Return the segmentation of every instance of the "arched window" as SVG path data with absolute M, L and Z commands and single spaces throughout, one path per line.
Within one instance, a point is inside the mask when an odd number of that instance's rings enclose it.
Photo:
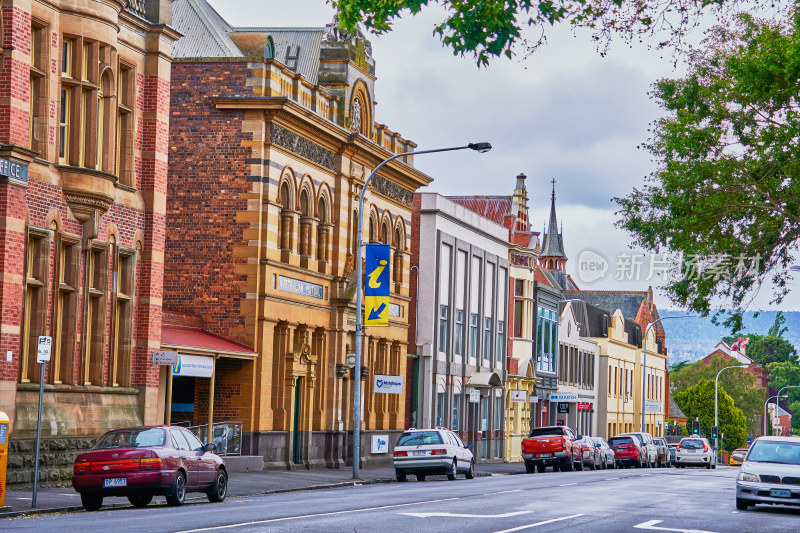
M 317 259 L 322 262 L 327 262 L 329 258 L 328 253 L 329 245 L 330 225 L 328 219 L 326 196 L 322 196 L 319 200 L 317 209 L 319 222 L 317 228 Z M 324 268 L 323 264 L 320 269 Z
M 376 231 L 375 230 L 375 223 L 372 217 L 370 217 L 369 223 L 369 227 L 368 242 L 373 243 L 371 242 L 375 242 Z
M 303 216 L 309 216 L 309 206 L 308 195 L 306 190 L 302 190 L 300 197 L 300 214 Z
M 385 220 L 381 227 L 380 238 L 380 243 L 385 244 L 389 244 L 389 228 L 388 224 Z
M 279 195 L 281 208 L 279 231 L 279 245 L 282 252 L 290 252 L 292 248 L 293 220 L 291 210 L 289 186 L 287 182 L 284 181 L 281 186 Z
M 106 102 L 111 96 L 112 87 L 111 82 L 111 77 L 108 70 L 103 72 L 100 84 L 97 91 L 97 140 L 95 168 L 99 170 L 109 170 L 107 162 L 106 150 L 111 148 L 109 140 L 105 139 L 111 130 L 110 126 L 111 112 L 110 106 L 106 106 Z
M 401 284 L 403 280 L 404 253 L 405 249 L 405 236 L 403 233 L 402 226 L 398 226 L 395 231 L 394 240 L 394 257 L 393 270 L 392 272 L 395 283 Z
M 312 252 L 312 224 L 309 219 L 311 214 L 309 203 L 309 196 L 307 190 L 303 189 L 301 192 L 299 205 L 301 218 L 300 223 L 300 255 L 308 258 Z M 307 263 L 302 266 L 307 267 Z
M 359 218 L 358 211 L 354 211 L 352 215 L 351 234 L 351 252 L 354 258 L 357 254 L 358 238 Z

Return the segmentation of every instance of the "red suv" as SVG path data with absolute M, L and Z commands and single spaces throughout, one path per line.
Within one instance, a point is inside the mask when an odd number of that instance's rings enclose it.
M 637 439 L 631 436 L 616 436 L 608 439 L 609 446 L 614 450 L 615 456 L 615 462 L 618 467 L 626 467 L 634 466 L 640 469 L 646 462 L 646 453 L 645 448 L 641 447 Z

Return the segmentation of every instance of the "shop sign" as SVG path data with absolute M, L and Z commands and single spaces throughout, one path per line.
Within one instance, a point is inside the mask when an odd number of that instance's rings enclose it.
M 569 413 L 569 403 L 567 402 L 559 402 L 557 405 L 557 412 L 560 414 L 564 414 Z
M 172 367 L 174 376 L 198 377 L 205 378 L 211 378 L 214 370 L 214 360 L 212 357 L 191 355 L 182 354 L 178 356 L 177 362 Z
M 470 392 L 470 403 L 479 403 L 480 401 L 480 391 L 477 389 L 471 389 Z
M 509 402 L 519 402 L 524 403 L 527 399 L 527 391 L 523 390 L 510 390 L 509 393 Z
M 24 165 L 6 159 L 0 158 L 0 176 L 20 181 L 27 182 L 28 180 L 28 167 Z
M 403 394 L 403 376 L 381 375 L 374 375 L 374 393 Z
M 578 398 L 577 393 L 549 393 L 549 402 L 577 402 Z
M 645 411 L 648 412 L 660 412 L 663 410 L 662 407 L 662 403 L 659 401 L 646 401 L 645 404 Z
M 322 285 L 315 284 L 280 275 L 278 278 L 278 283 L 277 285 L 279 290 L 318 299 L 324 299 L 323 289 Z
M 589 403 L 578 403 L 577 406 L 578 411 L 591 411 L 592 407 L 593 406 Z

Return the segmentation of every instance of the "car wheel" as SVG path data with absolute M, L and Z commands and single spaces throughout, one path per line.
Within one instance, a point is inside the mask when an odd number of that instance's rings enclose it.
M 537 469 L 539 473 L 544 473 L 546 470 L 546 465 L 542 463 L 542 464 L 537 465 Z
M 178 472 L 174 481 L 171 494 L 166 496 L 167 503 L 171 506 L 180 506 L 185 502 L 186 488 L 186 481 L 185 476 L 182 472 Z
M 457 460 L 454 458 L 451 464 L 450 470 L 447 474 L 447 478 L 451 481 L 456 480 L 457 476 Z
M 397 473 L 396 471 L 396 480 L 399 482 L 406 482 L 407 480 L 407 475 L 404 473 Z
M 473 479 L 475 476 L 475 466 L 474 461 L 471 461 L 469 470 L 467 471 L 465 475 L 466 479 Z
M 553 472 L 559 472 L 561 469 L 561 465 L 557 464 L 556 464 L 554 465 L 553 466 Z
M 526 462 L 525 465 L 526 473 L 530 474 L 535 472 L 536 466 L 535 464 Z
M 642 468 L 643 466 L 643 464 L 641 460 L 639 460 L 633 465 L 637 468 Z
M 750 505 L 747 501 L 740 498 L 736 498 L 736 506 L 737 510 L 743 511 L 747 511 Z
M 422 482 L 425 481 L 426 476 L 422 474 L 418 474 L 417 473 L 416 478 L 418 482 Z
M 83 507 L 87 512 L 91 512 L 96 511 L 101 508 L 103 500 L 103 495 L 80 493 L 81 502 Z
M 566 461 L 561 465 L 560 470 L 563 471 L 573 471 L 575 470 L 575 466 L 573 462 L 571 457 L 568 457 Z
M 228 481 L 228 476 L 225 470 L 220 469 L 217 474 L 217 477 L 215 483 L 207 494 L 209 501 L 213 503 L 218 503 L 224 501 L 227 493 Z
M 137 494 L 133 495 L 129 495 L 128 498 L 129 502 L 136 508 L 142 508 L 147 506 L 151 502 L 153 498 L 153 494 Z
M 584 469 L 584 464 L 582 456 L 580 460 L 575 466 L 575 470 L 579 471 L 583 471 Z

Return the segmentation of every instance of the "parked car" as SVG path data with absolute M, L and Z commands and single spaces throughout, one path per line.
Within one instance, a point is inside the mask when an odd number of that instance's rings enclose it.
M 658 459 L 657 447 L 653 441 L 652 435 L 646 432 L 631 432 L 620 434 L 623 435 L 628 435 L 636 437 L 640 441 L 640 445 L 645 449 L 646 460 L 643 466 L 648 467 L 655 467 Z
M 632 466 L 640 468 L 646 463 L 646 457 L 644 448 L 640 445 L 640 441 L 633 436 L 627 435 L 622 436 L 615 436 L 608 439 L 608 444 L 614 450 L 616 466 L 621 468 L 623 467 L 627 468 Z
M 78 455 L 74 462 L 72 484 L 74 488 L 80 495 L 84 510 L 94 511 L 100 508 L 105 496 L 126 496 L 134 507 L 143 507 L 149 504 L 155 495 L 165 495 L 168 505 L 177 506 L 184 504 L 186 492 L 205 492 L 211 502 L 222 502 L 226 496 L 228 484 L 228 474 L 223 458 L 213 453 L 215 444 L 204 444 L 188 429 L 172 426 L 145 426 L 112 430 L 103 435 L 89 452 Z
M 598 450 L 601 457 L 601 466 L 603 469 L 610 468 L 615 468 L 616 463 L 614 451 L 604 439 L 600 437 L 593 437 L 594 444 Z
M 716 468 L 716 463 L 717 459 L 715 451 L 707 439 L 703 437 L 694 436 L 683 438 L 677 446 L 676 466 L 680 467 L 693 466 L 699 466 L 711 469 Z
M 670 459 L 670 466 L 676 466 L 677 447 L 677 443 L 668 443 L 668 447 Z
M 393 459 L 397 481 L 406 482 L 408 473 L 416 476 L 417 481 L 424 481 L 427 475 L 443 474 L 447 476 L 449 480 L 455 480 L 459 472 L 463 473 L 467 479 L 473 479 L 475 475 L 475 464 L 472 452 L 454 432 L 443 428 L 433 429 L 409 429 L 402 434 L 393 451 Z
M 668 447 L 666 442 L 663 438 L 657 437 L 653 437 L 653 443 L 655 444 L 657 453 L 657 467 L 665 467 L 665 468 L 670 466 L 670 455 Z
M 736 509 L 745 511 L 751 506 L 762 503 L 769 504 L 800 505 L 800 444 L 800 437 L 771 437 L 758 437 L 751 446 L 741 467 L 736 484 Z
M 733 451 L 729 459 L 729 465 L 734 466 L 739 466 L 743 463 L 748 452 L 749 448 L 745 447 L 743 448 L 739 448 Z
M 547 466 L 553 466 L 554 471 L 562 470 L 569 471 L 580 468 L 581 462 L 580 445 L 574 444 L 581 437 L 576 435 L 572 429 L 566 426 L 549 426 L 531 429 L 528 438 L 524 439 L 521 444 L 523 459 L 525 463 L 526 472 L 531 473 L 535 471 L 544 472 Z
M 579 470 L 583 470 L 585 468 L 590 468 L 596 470 L 600 469 L 602 465 L 602 457 L 592 437 L 588 436 L 582 436 L 582 438 L 576 441 L 576 445 L 580 447 L 580 457 L 581 455 Z

